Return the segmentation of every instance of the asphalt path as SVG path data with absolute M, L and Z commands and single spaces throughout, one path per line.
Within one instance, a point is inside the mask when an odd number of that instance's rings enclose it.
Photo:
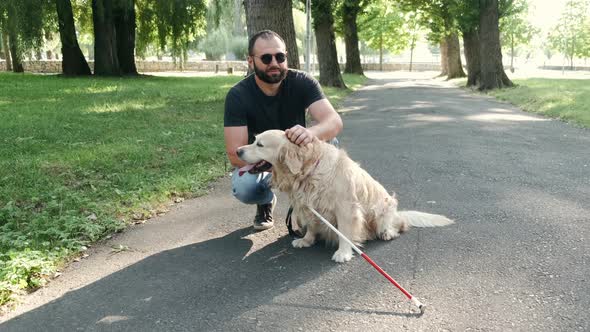
M 228 176 L 215 183 L 207 196 L 174 205 L 169 213 L 132 228 L 90 249 L 88 257 L 73 264 L 48 286 L 25 298 L 17 310 L 1 319 L 0 331 L 466 331 L 590 331 L 590 130 L 523 112 L 515 107 L 480 94 L 474 94 L 424 74 L 399 73 L 394 76 L 374 76 L 365 87 L 348 97 L 342 114 L 346 129 L 340 138 L 342 147 L 390 191 L 396 191 L 401 208 L 445 214 L 457 222 L 444 228 L 412 229 L 392 242 L 372 241 L 363 250 L 428 307 L 422 316 L 400 293 L 359 256 L 342 265 L 329 260 L 335 249 L 319 245 L 303 249 L 292 249 L 286 229 L 280 221 L 272 230 L 256 233 L 250 228 L 254 209 L 240 204 L 230 196 Z M 276 217 L 284 219 L 287 203 L 282 194 Z

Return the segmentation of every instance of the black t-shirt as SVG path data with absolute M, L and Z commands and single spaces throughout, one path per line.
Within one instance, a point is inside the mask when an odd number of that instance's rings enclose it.
M 275 129 L 285 130 L 298 124 L 305 127 L 305 111 L 312 103 L 325 98 L 319 83 L 305 72 L 289 69 L 286 78 L 282 81 L 279 92 L 274 96 L 266 96 L 255 82 L 254 74 L 248 76 L 231 88 L 226 97 L 225 104 L 224 127 L 243 126 L 248 126 L 248 141 L 250 145 L 254 140 L 254 136 L 266 130 Z

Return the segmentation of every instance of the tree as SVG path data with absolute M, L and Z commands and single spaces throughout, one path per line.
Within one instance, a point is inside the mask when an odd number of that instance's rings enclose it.
M 480 81 L 481 75 L 480 49 L 479 30 L 479 0 L 459 0 L 450 8 L 457 22 L 458 28 L 462 35 L 463 39 L 464 53 L 467 71 L 467 87 L 478 86 Z
M 113 22 L 115 27 L 117 56 L 119 63 L 121 73 L 125 75 L 138 75 L 135 62 L 135 46 L 136 24 L 135 0 L 117 0 L 117 4 L 113 7 Z
M 206 16 L 206 36 L 198 42 L 197 48 L 205 54 L 207 60 L 218 60 L 225 55 L 232 56 L 243 61 L 247 58 L 247 46 L 248 40 L 243 17 L 243 8 L 241 0 L 210 0 L 208 4 Z
M 410 53 L 410 58 L 409 71 L 412 72 L 413 59 L 413 55 L 415 47 L 416 47 L 416 43 L 419 37 L 420 29 L 419 23 L 421 12 L 415 13 L 407 13 L 406 18 L 405 31 L 409 31 Z
M 558 24 L 553 28 L 549 37 L 549 41 L 552 47 L 563 54 L 569 59 L 571 69 L 573 69 L 573 62 L 574 56 L 579 55 L 585 56 L 584 51 L 587 47 L 585 43 L 587 31 L 588 2 L 585 0 L 570 0 L 566 3 L 564 12 L 561 15 Z
M 502 45 L 508 45 L 510 48 L 511 63 L 510 61 L 510 70 L 514 73 L 514 65 L 515 47 L 528 44 L 531 41 L 534 34 L 538 33 L 538 30 L 533 27 L 527 20 L 526 17 L 528 14 L 528 4 L 526 0 L 516 0 L 511 3 L 510 10 L 502 15 L 500 14 L 499 22 L 500 28 L 500 40 Z
M 116 32 L 114 22 L 114 0 L 92 0 L 92 7 L 94 30 L 94 36 L 95 40 L 94 49 L 95 54 L 94 69 L 95 75 L 103 76 L 112 75 L 121 75 L 121 70 L 119 64 L 117 49 Z
M 8 36 L 7 32 L 3 31 L 0 29 L 0 37 L 2 40 L 2 44 L 3 56 L 5 60 L 6 64 L 6 70 L 8 71 L 12 71 L 12 65 L 9 48 L 8 43 Z M 1 24 L 0 27 L 1 28 Z
M 250 37 L 260 30 L 272 30 L 279 34 L 285 41 L 288 54 L 287 60 L 289 68 L 300 69 L 299 56 L 297 46 L 295 30 L 293 21 L 292 6 L 292 0 L 244 0 L 248 35 Z
M 479 25 L 480 39 L 480 46 L 481 78 L 479 90 L 487 90 L 513 86 L 513 84 L 507 76 L 503 68 L 502 55 L 499 34 L 499 11 L 498 0 L 479 0 L 480 6 L 480 21 Z
M 62 68 L 63 74 L 68 76 L 81 75 L 91 75 L 91 70 L 79 46 L 76 34 L 74 23 L 73 12 L 70 0 L 55 0 L 58 17 L 58 22 L 60 35 L 62 56 Z
M 2 0 L 0 3 L 0 29 L 4 35 L 4 39 L 8 39 L 8 47 L 11 59 L 13 71 L 18 72 L 24 71 L 22 60 L 24 55 L 33 51 L 39 55 L 44 38 L 44 32 L 48 30 L 55 20 L 55 10 L 51 0 Z
M 422 13 L 421 18 L 422 25 L 429 28 L 430 32 L 427 37 L 430 42 L 436 43 L 440 43 L 441 53 L 441 65 L 442 69 L 441 76 L 447 76 L 448 79 L 465 76 L 461 63 L 459 42 L 457 21 L 454 9 L 457 5 L 457 0 L 398 0 L 401 4 L 404 11 L 416 11 Z
M 319 81 L 322 85 L 343 88 L 347 88 L 342 78 L 338 61 L 336 48 L 334 26 L 334 20 L 333 13 L 335 4 L 333 0 L 314 0 L 312 3 L 312 9 L 313 23 L 316 39 L 318 59 L 320 70 L 320 77 Z
M 178 60 L 181 65 L 187 60 L 189 45 L 194 45 L 199 38 L 204 34 L 206 6 L 204 0 L 177 0 L 173 1 L 153 0 L 136 0 L 137 4 L 137 43 L 140 54 L 144 53 L 148 46 L 156 44 L 159 49 L 159 55 L 168 51 L 175 61 Z
M 0 38 L 2 41 L 2 46 L 5 62 L 6 60 L 6 71 L 12 71 L 12 64 L 9 45 L 8 40 L 8 17 L 7 19 L 8 2 L 0 2 Z
M 367 43 L 369 47 L 379 51 L 379 56 L 380 70 L 382 70 L 383 58 L 384 51 L 388 51 L 394 53 L 398 53 L 407 48 L 410 38 L 409 30 L 404 29 L 405 20 L 405 16 L 400 7 L 390 0 L 378 0 L 368 5 L 363 14 L 359 19 L 360 37 Z
M 11 59 L 13 72 L 20 73 L 24 72 L 22 60 L 23 51 L 18 34 L 18 28 L 19 23 L 17 17 L 17 9 L 14 0 L 7 1 L 7 18 L 6 22 L 7 28 L 8 45 Z
M 344 72 L 363 75 L 363 71 L 360 59 L 359 44 L 357 20 L 358 15 L 369 1 L 355 0 L 343 0 L 341 5 L 340 12 L 342 19 L 342 30 L 344 37 L 346 52 L 346 62 Z

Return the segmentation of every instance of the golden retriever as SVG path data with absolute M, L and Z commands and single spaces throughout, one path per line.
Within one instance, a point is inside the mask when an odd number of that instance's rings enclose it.
M 345 241 L 338 241 L 338 236 L 320 221 L 308 208 L 312 207 L 341 231 L 343 235 L 356 244 L 377 238 L 384 240 L 390 240 L 397 237 L 410 226 L 425 227 L 444 226 L 454 222 L 444 216 L 414 211 L 398 211 L 395 195 L 390 195 L 381 184 L 375 180 L 355 162 L 349 158 L 346 152 L 316 138 L 307 146 L 299 146 L 289 141 L 284 132 L 280 130 L 270 130 L 257 135 L 253 144 L 240 147 L 237 151 L 238 157 L 249 164 L 245 169 L 264 162 L 272 164 L 272 186 L 288 194 L 294 211 L 292 217 L 305 232 L 305 236 L 292 242 L 294 248 L 311 247 L 319 237 L 329 243 L 338 244 L 338 248 L 331 259 L 337 262 L 347 262 L 353 257 L 352 247 Z

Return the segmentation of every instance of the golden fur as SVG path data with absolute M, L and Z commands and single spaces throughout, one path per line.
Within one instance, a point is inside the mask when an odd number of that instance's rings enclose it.
M 318 236 L 329 242 L 338 243 L 338 249 L 331 259 L 340 262 L 351 260 L 353 254 L 352 249 L 345 241 L 338 241 L 338 236 L 312 214 L 308 207 L 312 207 L 341 231 L 348 239 L 357 244 L 377 238 L 390 241 L 411 226 L 424 227 L 443 226 L 453 222 L 444 216 L 412 211 L 397 211 L 397 199 L 388 193 L 382 185 L 375 180 L 343 151 L 329 144 L 316 139 L 306 146 L 299 146 L 289 141 L 284 132 L 279 130 L 270 130 L 257 135 L 254 143 L 238 148 L 238 154 L 242 160 L 254 164 L 264 160 L 272 164 L 272 185 L 282 191 L 288 193 L 293 209 L 293 218 L 301 228 L 306 228 L 305 236 L 292 242 L 293 246 L 297 248 L 308 247 L 314 244 Z

